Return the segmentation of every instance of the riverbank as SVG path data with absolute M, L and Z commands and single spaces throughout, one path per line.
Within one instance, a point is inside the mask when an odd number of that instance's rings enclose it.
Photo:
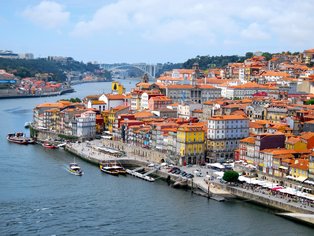
M 242 199 L 252 203 L 265 206 L 269 208 L 275 209 L 283 213 L 291 213 L 306 214 L 301 217 L 297 215 L 293 216 L 296 220 L 304 223 L 311 224 L 312 220 L 305 220 L 308 213 L 310 216 L 314 214 L 314 210 L 313 206 L 305 206 L 297 202 L 292 202 L 282 198 L 278 198 L 275 196 L 235 186 L 231 186 L 226 184 L 222 184 L 217 181 L 208 181 L 203 177 L 195 177 L 192 179 L 188 180 L 178 175 L 172 174 L 168 172 L 168 169 L 158 167 L 153 173 L 154 177 L 169 181 L 173 183 L 185 181 L 187 187 L 196 193 L 201 190 L 199 194 L 205 197 L 221 200 L 222 197 L 227 199 L 236 198 Z M 103 147 L 103 142 L 99 140 L 95 140 L 91 142 L 75 143 L 67 144 L 65 148 L 67 151 L 79 157 L 98 166 L 101 161 L 117 161 L 124 165 L 129 167 L 144 166 L 147 172 L 148 171 L 156 167 L 146 167 L 151 162 L 147 156 L 138 156 L 128 152 L 123 151 L 126 155 L 122 157 L 114 157 L 110 154 L 101 152 L 99 147 Z
M 56 92 L 51 92 L 32 94 L 20 94 L 13 90 L 0 91 L 0 99 L 6 99 L 25 98 L 29 98 L 46 97 L 59 96 L 67 93 L 71 93 L 75 91 L 72 87 L 64 89 Z
M 114 80 L 110 79 L 105 79 L 107 80 L 95 80 L 81 81 L 83 80 L 75 81 L 71 81 L 71 85 L 76 85 L 88 83 L 92 83 L 107 82 L 111 82 Z

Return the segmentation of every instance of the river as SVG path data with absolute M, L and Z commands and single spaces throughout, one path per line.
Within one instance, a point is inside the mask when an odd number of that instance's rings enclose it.
M 309 227 L 295 223 L 275 215 L 271 210 L 238 200 L 219 202 L 195 195 L 188 191 L 173 189 L 162 181 L 150 183 L 129 176 L 123 177 L 108 176 L 99 171 L 97 167 L 80 160 L 76 160 L 85 172 L 84 176 L 80 177 L 69 174 L 65 169 L 65 165 L 73 160 L 74 156 L 62 150 L 44 150 L 40 145 L 33 145 L 25 146 L 8 143 L 5 138 L 7 133 L 19 131 L 27 132 L 24 128 L 24 122 L 32 120 L 32 110 L 35 105 L 45 102 L 74 97 L 82 98 L 87 95 L 110 92 L 111 86 L 110 82 L 82 84 L 74 86 L 76 92 L 57 97 L 0 100 L 0 113 L 1 117 L 0 130 L 0 235 L 242 235 L 313 235 L 313 229 Z M 135 85 L 136 81 L 122 80 L 128 90 Z

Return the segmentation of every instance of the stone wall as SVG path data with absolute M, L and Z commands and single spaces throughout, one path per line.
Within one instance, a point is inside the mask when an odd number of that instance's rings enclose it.
M 39 141 L 51 140 L 52 141 L 56 139 L 61 139 L 58 136 L 58 134 L 54 132 L 42 130 L 34 129 L 36 128 L 31 128 L 33 131 L 31 133 L 32 138 L 36 138 Z
M 103 145 L 108 147 L 122 151 L 123 151 L 130 157 L 135 156 L 140 157 L 145 161 L 159 163 L 161 163 L 162 159 L 166 161 L 167 157 L 166 154 L 156 151 L 139 147 L 132 145 L 124 143 L 120 141 L 107 140 L 103 140 Z
M 293 206 L 280 201 L 275 201 L 266 197 L 265 197 L 248 192 L 244 191 L 243 190 L 231 187 L 227 187 L 227 190 L 232 194 L 240 198 L 248 199 L 249 200 L 255 203 L 283 211 L 299 213 L 312 213 L 311 211 Z

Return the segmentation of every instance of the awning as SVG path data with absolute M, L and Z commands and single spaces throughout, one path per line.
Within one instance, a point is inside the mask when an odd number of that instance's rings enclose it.
M 264 167 L 264 164 L 263 163 L 259 163 L 259 166 Z
M 253 161 L 249 160 L 247 160 L 245 161 L 249 164 L 253 164 Z
M 307 178 L 308 177 L 300 176 L 296 178 L 297 181 L 304 182 Z
M 278 167 L 281 169 L 288 170 L 288 167 L 282 166 Z
M 304 182 L 311 185 L 314 185 L 314 181 L 309 180 L 305 180 Z

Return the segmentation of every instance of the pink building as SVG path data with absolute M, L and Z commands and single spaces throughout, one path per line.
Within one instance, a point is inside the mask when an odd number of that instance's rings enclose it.
M 166 108 L 168 105 L 172 104 L 172 99 L 169 98 L 165 96 L 157 96 L 155 97 L 151 97 L 148 102 L 148 107 L 150 111 L 157 110 L 162 108 Z

